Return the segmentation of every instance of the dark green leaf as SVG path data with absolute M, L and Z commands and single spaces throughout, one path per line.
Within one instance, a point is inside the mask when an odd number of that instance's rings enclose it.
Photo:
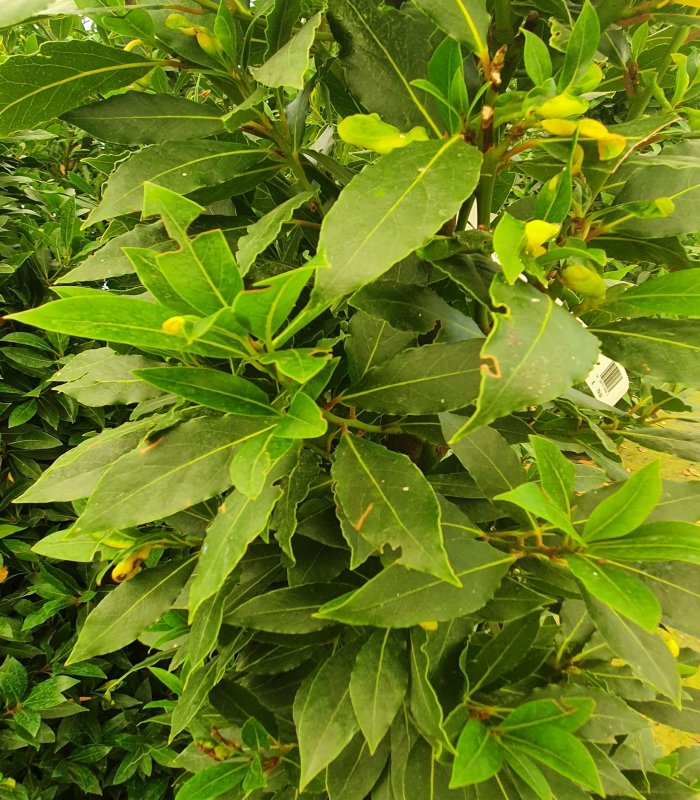
M 220 115 L 216 108 L 167 94 L 152 94 L 130 91 L 76 109 L 62 116 L 69 122 L 81 128 L 100 140 L 128 145 L 148 145 L 171 141 L 205 138 L 225 131 Z
M 505 313 L 497 314 L 494 328 L 482 349 L 482 359 L 488 363 L 488 369 L 483 369 L 481 387 L 475 413 L 463 427 L 452 435 L 451 441 L 457 441 L 469 431 L 493 421 L 523 407 L 551 400 L 574 384 L 584 379 L 598 358 L 598 350 L 595 338 L 582 327 L 568 312 L 556 305 L 551 298 L 519 282 L 514 286 L 495 280 L 490 289 L 495 305 L 505 307 Z M 553 363 L 558 365 L 557 369 L 552 368 Z
M 336 451 L 332 471 L 335 491 L 343 511 L 350 523 L 361 536 L 379 549 L 387 544 L 402 550 L 398 562 L 407 567 L 432 574 L 443 580 L 459 585 L 444 549 L 440 524 L 440 507 L 434 492 L 421 472 L 405 455 L 389 451 L 385 447 L 349 434 L 343 437 Z
M 170 607 L 184 586 L 193 568 L 192 561 L 167 564 L 144 571 L 112 590 L 87 617 L 67 663 L 78 663 L 94 656 L 119 650 L 132 642 L 150 625 L 162 616 Z
M 294 719 L 298 733 L 301 770 L 300 784 L 302 788 L 340 754 L 359 729 L 351 703 L 349 685 L 356 652 L 351 646 L 339 650 L 303 683 L 296 696 L 294 704 Z
M 21 128 L 28 129 L 56 117 L 80 104 L 87 97 L 98 92 L 109 92 L 135 81 L 158 64 L 137 54 L 106 46 L 95 41 L 74 39 L 60 42 L 46 42 L 37 53 L 30 55 L 15 55 L 6 60 L 0 67 L 0 136 L 6 136 Z
M 463 200 L 472 193 L 478 178 L 481 156 L 476 149 L 464 143 L 461 136 L 442 141 L 415 142 L 405 149 L 394 150 L 367 167 L 348 184 L 324 220 L 319 241 L 319 248 L 328 267 L 319 269 L 312 298 L 316 304 L 328 304 L 374 280 L 426 241 L 440 226 L 457 212 Z M 346 221 L 350 215 L 355 223 L 349 230 Z
M 408 670 L 405 639 L 403 635 L 389 629 L 372 633 L 360 651 L 355 662 L 350 681 L 350 695 L 355 715 L 368 745 L 370 754 L 374 754 L 391 725 L 403 701 L 408 685 Z

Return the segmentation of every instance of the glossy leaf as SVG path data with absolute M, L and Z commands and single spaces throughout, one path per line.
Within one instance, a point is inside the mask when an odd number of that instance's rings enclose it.
M 427 621 L 446 621 L 472 612 L 482 607 L 493 595 L 513 560 L 512 556 L 500 552 L 484 543 L 466 539 L 459 535 L 446 538 L 446 549 L 457 575 L 464 587 L 460 589 L 423 573 L 407 570 L 397 564 L 387 567 L 357 590 L 336 599 L 321 608 L 317 616 L 356 625 L 373 625 L 381 627 L 408 627 Z
M 312 297 L 315 304 L 328 304 L 372 281 L 425 242 L 441 225 L 456 213 L 464 199 L 470 195 L 476 185 L 481 159 L 480 153 L 457 136 L 445 141 L 419 142 L 381 157 L 367 167 L 351 181 L 324 220 L 319 241 L 319 249 L 329 266 L 319 269 Z M 355 224 L 349 231 L 345 219 L 351 214 Z
M 189 590 L 189 615 L 192 620 L 203 602 L 220 590 L 226 579 L 236 567 L 245 554 L 250 544 L 264 531 L 275 504 L 281 493 L 278 487 L 270 485 L 255 499 L 250 499 L 237 490 L 227 496 L 211 524 L 207 529 L 196 571 Z
M 601 348 L 605 355 L 618 361 L 634 373 L 662 381 L 700 388 L 699 345 L 700 322 L 692 320 L 632 319 L 619 321 L 607 326 L 590 329 L 601 342 Z
M 232 416 L 202 417 L 185 422 L 119 459 L 101 477 L 74 529 L 82 533 L 123 528 L 162 518 L 214 496 L 229 487 L 232 481 L 228 467 L 236 446 L 266 427 L 266 421 Z
M 306 21 L 299 31 L 284 45 L 278 50 L 261 66 L 252 70 L 255 77 L 262 85 L 273 87 L 290 87 L 298 89 L 302 89 L 304 85 L 304 78 L 309 66 L 309 57 L 316 30 L 321 25 L 322 16 L 319 12 Z
M 78 639 L 69 658 L 69 663 L 78 663 L 94 656 L 119 650 L 132 642 L 149 626 L 168 610 L 183 587 L 193 568 L 191 560 L 177 564 L 169 564 L 146 570 L 113 589 L 88 616 L 81 629 Z
M 572 573 L 594 597 L 648 631 L 653 631 L 661 620 L 661 606 L 652 591 L 638 578 L 621 569 L 616 568 L 605 563 L 575 556 L 569 556 L 566 560 L 567 565 Z
M 490 732 L 489 728 L 475 719 L 470 719 L 461 731 L 456 747 L 456 753 L 452 769 L 450 788 L 454 788 L 484 782 L 500 771 L 503 764 L 503 752 Z
M 557 445 L 550 440 L 542 436 L 530 436 L 529 439 L 535 458 L 542 488 L 547 496 L 562 510 L 569 514 L 575 485 L 575 465 L 565 457 Z
M 456 442 L 469 431 L 486 424 L 522 407 L 551 400 L 574 384 L 584 379 L 597 359 L 598 351 L 595 338 L 589 333 L 567 312 L 556 305 L 552 299 L 519 282 L 512 287 L 494 280 L 490 291 L 494 303 L 505 308 L 505 312 L 497 314 L 494 328 L 482 349 L 482 359 L 485 363 L 476 411 L 469 421 L 452 436 L 451 441 Z M 558 365 L 557 369 L 552 368 L 553 363 Z
M 428 573 L 455 585 L 460 585 L 450 564 L 444 548 L 440 520 L 440 507 L 432 488 L 414 464 L 404 454 L 394 453 L 379 445 L 348 434 L 343 437 L 336 451 L 332 471 L 336 494 L 345 515 L 360 536 L 379 548 L 387 544 L 402 550 L 398 562 L 406 567 Z
M 334 0 L 329 4 L 328 17 L 334 37 L 341 45 L 341 60 L 346 69 L 349 88 L 370 112 L 378 112 L 385 121 L 405 131 L 415 125 L 432 125 L 436 135 L 439 131 L 426 107 L 426 95 L 411 85 L 412 79 L 425 77 L 432 52 L 430 41 L 434 28 L 431 22 L 413 17 L 392 8 L 379 11 L 370 0 Z
M 231 143 L 205 140 L 204 141 L 168 142 L 151 146 L 133 154 L 116 169 L 109 180 L 101 202 L 91 213 L 86 222 L 90 225 L 108 218 L 142 210 L 144 185 L 149 182 L 182 194 L 188 194 L 204 187 L 215 186 L 223 182 L 223 175 L 231 185 L 230 194 L 246 191 L 277 168 L 267 161 L 268 152 L 262 149 Z
M 400 414 L 425 414 L 462 408 L 477 396 L 480 378 L 479 359 L 480 339 L 461 342 L 439 343 L 405 350 L 382 362 L 365 374 L 363 380 L 351 386 L 342 396 L 342 402 L 381 413 Z
M 346 647 L 339 650 L 308 678 L 297 693 L 294 703 L 294 719 L 298 733 L 301 770 L 300 784 L 302 788 L 316 775 L 338 756 L 351 740 L 358 729 L 350 697 L 350 682 L 356 651 L 352 648 Z
M 586 603 L 594 623 L 613 653 L 628 664 L 636 676 L 675 703 L 679 703 L 681 692 L 681 685 L 674 658 L 661 638 L 626 619 L 617 611 L 590 597 L 586 597 Z
M 604 500 L 592 511 L 584 525 L 583 536 L 587 542 L 608 539 L 615 539 L 626 535 L 643 523 L 661 498 L 662 487 L 658 462 L 653 462 L 632 475 L 614 494 Z
M 326 778 L 326 785 L 328 792 L 329 800 L 363 800 L 375 786 L 386 765 L 389 754 L 389 743 L 387 738 L 373 755 L 370 751 L 369 746 L 360 734 L 356 736 L 340 755 L 329 765 Z
M 218 797 L 234 789 L 242 783 L 248 768 L 248 764 L 233 761 L 213 765 L 205 768 L 187 780 L 180 788 L 175 796 L 175 800 L 210 800 Z
M 684 316 L 700 316 L 700 269 L 690 269 L 667 274 L 660 277 L 653 278 L 626 290 L 620 298 L 621 302 L 632 305 L 636 308 L 651 314 L 676 314 Z
M 131 91 L 75 109 L 63 115 L 64 119 L 99 139 L 126 145 L 143 145 L 158 144 L 162 142 L 205 138 L 225 131 L 220 115 L 216 108 L 167 94 L 152 94 Z
M 587 552 L 605 559 L 618 559 L 624 561 L 678 561 L 700 565 L 700 529 L 698 525 L 685 522 L 658 522 L 645 524 L 626 536 L 623 541 L 603 541 L 593 544 Z
M 389 629 L 372 633 L 358 654 L 350 677 L 350 695 L 354 711 L 364 737 L 367 741 L 370 754 L 374 754 L 390 727 L 403 701 L 408 685 L 408 669 L 405 639 L 403 635 Z
M 466 46 L 480 58 L 483 64 L 488 61 L 488 46 L 487 42 L 490 19 L 485 7 L 477 0 L 417 0 L 416 5 L 436 23 L 443 30 Z
M 221 411 L 245 416 L 274 417 L 277 413 L 270 405 L 267 395 L 253 383 L 245 379 L 217 370 L 206 368 L 172 367 L 159 367 L 155 368 L 135 370 L 135 374 L 144 381 L 166 393 L 174 394 L 196 404 Z
M 114 91 L 140 78 L 158 63 L 137 54 L 114 48 L 90 40 L 70 40 L 58 42 L 46 42 L 39 52 L 29 55 L 15 55 L 6 60 L 0 67 L 0 136 L 6 136 L 21 128 L 32 128 L 70 110 L 94 93 Z
M 260 219 L 248 226 L 246 234 L 238 240 L 238 250 L 236 256 L 241 274 L 247 273 L 258 255 L 264 251 L 277 237 L 280 233 L 284 224 L 290 221 L 294 212 L 311 198 L 311 194 L 307 192 L 300 192 L 293 197 L 282 203 Z
M 575 83 L 580 74 L 592 61 L 597 50 L 601 32 L 597 12 L 589 0 L 585 0 L 583 7 L 572 30 L 563 65 L 558 76 L 558 87 L 560 91 L 566 91 Z
M 129 422 L 115 428 L 108 428 L 96 435 L 85 440 L 59 457 L 41 476 L 38 480 L 17 499 L 21 502 L 42 503 L 46 502 L 67 501 L 88 497 L 107 468 L 121 456 L 134 449 L 148 433 L 158 420 L 153 418 Z

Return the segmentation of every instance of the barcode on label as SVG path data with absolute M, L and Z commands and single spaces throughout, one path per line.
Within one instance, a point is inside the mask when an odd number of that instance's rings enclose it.
M 600 375 L 600 379 L 603 383 L 608 391 L 610 391 L 622 381 L 623 376 L 616 362 L 611 362 Z
M 610 405 L 615 405 L 625 394 L 629 388 L 629 378 L 626 371 L 622 365 L 601 354 L 598 361 L 586 378 L 587 385 L 597 399 Z

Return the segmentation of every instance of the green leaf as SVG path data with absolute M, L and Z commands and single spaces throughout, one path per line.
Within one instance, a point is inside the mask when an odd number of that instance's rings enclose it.
M 664 699 L 658 698 L 648 702 L 641 702 L 630 704 L 640 713 L 662 724 L 670 726 L 676 730 L 698 735 L 700 731 L 700 691 L 689 686 L 685 686 L 683 692 L 682 709 Z
M 369 112 L 379 112 L 382 118 L 404 131 L 416 125 L 430 125 L 436 134 L 440 133 L 425 105 L 426 95 L 412 86 L 411 81 L 416 78 L 425 78 L 429 60 L 433 51 L 431 40 L 435 27 L 426 18 L 424 22 L 412 15 L 390 8 L 378 10 L 372 0 L 333 0 L 329 5 L 328 18 L 332 33 L 341 46 L 340 60 L 345 68 L 349 88 Z
M 651 219 L 629 218 L 615 225 L 615 234 L 628 234 L 644 241 L 696 232 L 697 207 L 700 200 L 700 147 L 696 141 L 684 141 L 679 144 L 668 146 L 652 156 L 639 156 L 631 162 L 637 168 L 632 171 L 616 198 L 616 205 L 641 201 L 649 202 L 660 197 L 671 197 L 675 206 L 675 212 L 666 217 Z
M 81 353 L 72 358 L 68 364 L 53 376 L 53 380 L 62 382 L 62 385 L 55 387 L 57 391 L 72 397 L 84 405 L 93 406 L 104 406 L 114 404 L 131 404 L 154 398 L 159 393 L 135 376 L 136 370 L 150 367 L 159 363 L 151 359 L 136 355 L 119 355 L 109 348 L 96 348 Z
M 202 417 L 184 422 L 138 449 L 126 454 L 112 465 L 101 477 L 75 527 L 76 532 L 83 533 L 122 528 L 164 518 L 222 492 L 231 485 L 229 466 L 235 447 L 270 424 L 265 421 L 241 417 L 225 416 L 221 417 Z
M 246 416 L 261 417 L 274 417 L 278 414 L 269 404 L 269 399 L 265 393 L 253 383 L 245 379 L 218 370 L 202 367 L 158 367 L 146 369 L 138 369 L 133 374 L 166 393 L 174 394 L 196 404 L 224 412 Z
M 629 319 L 616 322 L 604 327 L 590 329 L 601 342 L 601 350 L 611 358 L 618 361 L 634 373 L 661 381 L 680 384 L 700 389 L 700 324 L 695 320 Z
M 656 506 L 661 497 L 662 491 L 659 461 L 649 464 L 631 475 L 628 480 L 594 509 L 585 523 L 583 531 L 584 539 L 588 542 L 618 538 L 626 535 L 641 525 Z
M 243 443 L 237 450 L 231 463 L 231 474 L 236 488 L 247 497 L 254 500 L 262 492 L 268 475 L 272 469 L 289 450 L 292 445 L 292 441 L 275 438 L 275 429 L 264 431 Z
M 310 63 L 310 51 L 313 44 L 316 31 L 322 20 L 322 13 L 318 12 L 308 20 L 292 38 L 269 58 L 262 66 L 252 69 L 253 75 L 259 83 L 272 87 L 291 87 L 301 90 L 304 86 L 304 79 Z
M 565 457 L 557 445 L 545 437 L 532 435 L 529 439 L 536 461 L 542 488 L 547 496 L 562 510 L 567 514 L 570 514 L 571 504 L 575 483 L 575 465 Z
M 475 658 L 465 661 L 463 668 L 468 681 L 467 691 L 471 697 L 482 688 L 490 685 L 500 677 L 514 669 L 522 661 L 536 639 L 540 629 L 539 612 L 521 619 L 515 620 L 505 625 L 477 654 Z
M 451 438 L 451 442 L 456 442 L 468 432 L 524 407 L 552 400 L 568 388 L 584 379 L 598 358 L 598 350 L 595 338 L 588 332 L 564 309 L 556 305 L 551 298 L 519 282 L 513 287 L 495 279 L 491 287 L 491 294 L 494 304 L 505 307 L 505 312 L 496 314 L 494 327 L 482 349 L 482 360 L 487 362 L 482 374 L 481 388 L 475 413 Z
M 487 42 L 490 18 L 483 4 L 477 0 L 416 0 L 416 5 L 427 15 L 443 30 L 462 44 L 466 45 L 470 50 L 478 56 L 483 65 L 487 65 L 489 58 Z
M 42 329 L 81 337 L 131 345 L 141 348 L 168 352 L 181 349 L 182 343 L 174 337 L 161 331 L 163 323 L 175 315 L 171 309 L 132 297 L 113 295 L 97 290 L 95 294 L 74 296 L 48 303 L 40 307 L 6 317 Z M 198 348 L 195 342 L 189 349 L 197 353 Z
M 552 63 L 548 47 L 540 37 L 528 30 L 521 30 L 525 38 L 524 51 L 524 62 L 526 71 L 528 76 L 535 86 L 539 86 L 552 77 Z
M 300 503 L 306 498 L 310 491 L 312 482 L 319 475 L 319 460 L 315 453 L 306 448 L 302 448 L 299 452 L 297 463 L 290 469 L 288 478 L 281 498 L 275 509 L 271 525 L 281 549 L 291 561 L 295 562 L 291 541 L 293 536 L 297 529 L 297 514 Z
M 637 625 L 621 616 L 617 611 L 586 595 L 586 604 L 596 627 L 614 654 L 625 661 L 637 677 L 677 704 L 681 696 L 681 685 L 674 658 L 661 638 L 654 633 L 649 633 Z
M 444 547 L 440 521 L 441 514 L 436 495 L 421 472 L 405 455 L 390 451 L 382 446 L 348 434 L 343 437 L 336 451 L 331 473 L 334 481 L 334 490 L 345 515 L 358 533 L 378 549 L 387 544 L 402 550 L 398 562 L 406 567 L 428 573 L 455 585 L 460 585 L 450 564 Z
M 35 54 L 10 56 L 0 67 L 0 136 L 6 136 L 19 129 L 29 129 L 71 110 L 92 94 L 110 92 L 129 84 L 143 76 L 160 63 L 137 54 L 106 46 L 95 41 L 74 39 L 69 41 L 47 42 Z
M 456 753 L 452 769 L 450 788 L 454 788 L 484 782 L 500 771 L 503 764 L 503 752 L 492 735 L 490 729 L 480 722 L 474 719 L 470 719 L 461 731 L 456 747 Z
M 149 94 L 141 92 L 129 91 L 76 109 L 63 115 L 63 119 L 103 141 L 127 145 L 142 145 L 159 144 L 166 141 L 201 139 L 224 132 L 224 125 L 216 108 L 168 94 Z
M 700 269 L 690 269 L 664 275 L 660 277 L 653 278 L 626 290 L 619 298 L 620 302 L 631 305 L 636 308 L 651 314 L 677 314 L 685 317 L 692 316 L 700 316 Z
M 55 0 L 6 0 L 0 12 L 0 27 L 5 28 L 16 25 L 34 16 L 42 16 L 57 13 Z M 78 10 L 71 0 L 66 0 L 62 5 L 65 14 Z
M 386 738 L 374 755 L 370 752 L 369 746 L 361 735 L 356 735 L 351 742 L 335 760 L 329 765 L 326 778 L 326 783 L 329 800 L 364 800 L 375 785 L 383 771 L 389 757 L 389 742 Z
M 518 731 L 518 736 L 508 736 L 508 745 L 517 753 L 536 760 L 576 783 L 580 784 L 599 794 L 604 794 L 596 766 L 590 754 L 581 742 L 571 734 L 556 725 L 540 725 Z
M 473 478 L 484 495 L 488 497 L 513 489 L 527 480 L 527 474 L 514 450 L 498 432 L 491 428 L 484 426 L 463 437 L 452 445 L 452 451 Z M 453 414 L 446 413 L 439 416 L 445 440 L 453 439 L 457 431 L 464 426 L 464 418 Z
M 57 277 L 55 284 L 68 284 L 80 282 L 97 281 L 132 273 L 134 269 L 130 261 L 122 251 L 123 247 L 148 248 L 154 252 L 162 251 L 170 248 L 164 228 L 161 223 L 146 225 L 138 225 L 128 232 L 114 237 L 76 267 Z
M 511 491 L 494 496 L 493 499 L 513 503 L 536 516 L 545 520 L 583 545 L 584 540 L 572 525 L 570 515 L 561 510 L 561 508 L 550 500 L 541 487 L 533 483 L 523 483 Z
M 478 180 L 481 156 L 475 148 L 465 144 L 461 136 L 442 141 L 417 142 L 381 157 L 367 167 L 348 184 L 324 220 L 319 241 L 319 249 L 330 266 L 319 270 L 311 300 L 318 305 L 328 304 L 372 281 L 424 243 L 445 222 L 456 214 L 463 200 L 471 194 Z M 353 226 L 348 229 L 347 218 L 353 218 Z
M 302 684 L 295 698 L 293 712 L 298 736 L 301 765 L 300 788 L 304 788 L 314 777 L 338 756 L 354 736 L 358 729 L 350 697 L 350 681 L 357 649 L 347 646 L 339 650 Z
M 414 628 L 411 632 L 410 658 L 411 676 L 409 694 L 409 705 L 415 725 L 420 732 L 439 753 L 443 748 L 453 750 L 444 728 L 443 721 L 443 711 L 437 694 L 429 678 L 430 663 L 426 648 L 428 633 L 420 628 Z
M 326 583 L 310 583 L 299 586 L 277 589 L 257 596 L 240 605 L 225 618 L 227 623 L 273 633 L 293 634 L 310 633 L 321 630 L 329 625 L 328 621 L 316 617 L 316 613 L 323 604 L 338 596 L 346 588 L 342 585 Z
M 293 212 L 310 200 L 312 196 L 310 192 L 301 192 L 276 207 L 260 219 L 248 226 L 246 234 L 239 239 L 236 257 L 241 275 L 245 275 L 253 264 L 257 256 L 265 250 L 279 235 L 284 225 L 292 219 Z
M 270 343 L 274 334 L 285 321 L 294 307 L 304 287 L 313 273 L 313 267 L 306 266 L 288 271 L 276 276 L 264 279 L 254 284 L 254 288 L 240 293 L 236 298 L 233 305 L 234 314 L 241 324 L 256 337 L 266 342 Z
M 321 409 L 314 400 L 302 391 L 298 391 L 294 396 L 290 405 L 285 414 L 277 424 L 274 435 L 279 438 L 292 439 L 313 439 L 323 435 L 327 429 L 327 422 L 322 413 Z
M 599 20 L 595 9 L 589 0 L 585 0 L 582 10 L 573 28 L 566 49 L 564 63 L 558 76 L 557 86 L 561 92 L 568 90 L 576 81 L 581 72 L 587 68 L 592 61 L 597 49 L 601 33 Z
M 191 621 L 202 603 L 220 590 L 226 580 L 244 556 L 250 544 L 265 530 L 274 506 L 281 494 L 280 488 L 269 485 L 253 500 L 238 491 L 233 491 L 223 502 L 216 516 L 207 529 L 196 571 L 190 587 L 188 604 Z
M 464 587 L 460 589 L 425 574 L 405 569 L 397 564 L 389 566 L 358 589 L 326 604 L 316 615 L 322 619 L 331 619 L 353 625 L 373 625 L 381 627 L 409 627 L 427 621 L 445 621 L 471 613 L 484 606 L 493 595 L 513 560 L 512 556 L 498 551 L 483 542 L 473 541 L 459 534 L 446 536 L 446 550 L 457 575 Z
M 521 256 L 525 243 L 525 233 L 526 223 L 505 212 L 496 226 L 493 236 L 493 245 L 505 279 L 509 284 L 513 284 L 526 268 Z
M 94 436 L 85 440 L 52 463 L 36 482 L 17 498 L 17 502 L 40 503 L 75 500 L 89 496 L 101 476 L 118 458 L 136 447 L 157 422 L 157 418 L 153 418 L 129 422 L 115 428 L 109 428 Z
M 28 680 L 27 671 L 17 659 L 7 655 L 0 669 L 0 695 L 2 695 L 4 701 L 3 705 L 7 707 L 16 705 L 23 699 L 28 687 Z
M 181 194 L 188 194 L 204 187 L 216 186 L 226 181 L 228 195 L 246 191 L 278 169 L 279 165 L 270 165 L 267 150 L 242 145 L 237 142 L 220 142 L 207 140 L 195 141 L 169 142 L 145 148 L 133 154 L 125 161 L 121 163 L 110 177 L 100 204 L 91 212 L 85 224 L 89 225 L 117 216 L 141 210 L 143 205 L 144 185 L 149 182 Z
M 543 725 L 554 726 L 564 731 L 573 732 L 577 730 L 589 719 L 595 708 L 595 701 L 587 697 L 566 696 L 566 698 L 544 699 L 523 703 L 508 714 L 499 727 L 506 734 L 517 736 L 519 732 Z
M 462 408 L 475 398 L 478 392 L 480 376 L 479 362 L 480 340 L 469 340 L 460 342 L 440 343 L 409 349 L 381 361 L 378 365 L 366 372 L 363 379 L 349 388 L 341 397 L 341 402 L 381 413 L 396 414 L 426 414 Z
M 114 652 L 125 647 L 135 640 L 141 633 L 167 611 L 181 591 L 192 570 L 193 562 L 189 560 L 178 563 L 170 563 L 144 571 L 113 589 L 88 616 L 83 625 L 67 663 L 74 664 L 102 654 Z
M 510 766 L 512 770 L 535 794 L 539 800 L 552 800 L 552 795 L 551 789 L 547 780 L 539 768 L 528 758 L 522 754 L 508 747 L 508 741 L 501 741 L 501 746 L 504 751 L 503 755 L 506 763 Z
M 567 556 L 566 561 L 567 565 L 572 573 L 594 597 L 625 616 L 648 631 L 654 631 L 661 619 L 661 607 L 655 595 L 641 580 L 625 571 L 607 564 L 577 556 Z
M 684 522 L 669 522 L 652 523 L 645 525 L 626 535 L 623 541 L 604 541 L 594 544 L 587 550 L 590 554 L 606 559 L 619 559 L 625 561 L 677 561 L 700 565 L 700 528 L 695 524 Z
M 350 695 L 354 711 L 361 730 L 367 742 L 370 754 L 374 754 L 390 727 L 403 702 L 408 686 L 408 669 L 405 637 L 397 632 L 389 629 L 372 633 L 358 654 L 352 672 L 350 683 Z
M 175 800 L 211 800 L 229 792 L 241 784 L 248 769 L 248 764 L 237 761 L 231 761 L 217 764 L 204 768 L 186 781 L 180 788 L 175 796 Z
M 292 36 L 294 27 L 297 23 L 302 12 L 300 0 L 275 0 L 266 17 L 265 37 L 267 42 L 266 58 L 268 58 L 285 44 Z
M 394 329 L 387 321 L 376 318 L 362 311 L 358 311 L 351 318 L 349 324 L 349 335 L 345 341 L 345 353 L 347 357 L 349 375 L 353 385 L 359 382 L 375 367 L 384 366 L 389 359 L 410 345 L 415 343 L 415 334 Z
M 330 352 L 311 348 L 296 348 L 292 350 L 285 350 L 269 353 L 264 353 L 257 357 L 257 361 L 263 364 L 272 364 L 284 375 L 301 384 L 305 384 L 321 371 L 328 363 L 331 357 Z
M 88 534 L 80 537 L 72 535 L 70 531 L 59 531 L 49 534 L 38 541 L 32 548 L 32 552 L 57 560 L 90 563 L 94 560 L 95 555 L 100 547 L 98 539 Z
M 369 285 L 354 294 L 350 301 L 352 305 L 380 319 L 384 319 L 397 329 L 426 333 L 433 330 L 438 323 L 444 337 L 451 341 L 460 341 L 466 339 L 483 338 L 482 332 L 471 318 L 452 306 L 433 290 L 422 286 L 409 286 L 405 282 L 385 280 Z

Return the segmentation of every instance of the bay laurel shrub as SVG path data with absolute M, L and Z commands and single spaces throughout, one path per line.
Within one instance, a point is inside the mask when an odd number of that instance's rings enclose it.
M 76 399 L 94 424 L 13 500 L 28 509 L 61 507 L 31 551 L 46 576 L 78 569 L 82 582 L 54 669 L 50 710 L 26 696 L 21 662 L 10 654 L 0 674 L 7 725 L 35 751 L 53 747 L 42 719 L 80 701 L 60 674 L 112 679 L 91 689 L 102 700 L 137 673 L 143 679 L 128 719 L 149 732 L 120 776 L 89 759 L 71 777 L 82 792 L 127 797 L 371 800 L 693 798 L 700 784 L 698 750 L 684 747 L 665 755 L 653 739 L 656 722 L 698 735 L 699 692 L 682 682 L 696 671 L 697 652 L 678 643 L 681 634 L 700 637 L 700 495 L 697 482 L 662 482 L 657 461 L 629 475 L 617 451 L 622 441 L 693 460 L 699 451 L 688 390 L 700 388 L 700 270 L 694 266 L 700 199 L 698 2 L 413 0 L 409 2 L 272 0 L 247 6 L 236 0 L 29 3 L 9 0 L 0 11 L 7 55 L 0 67 L 0 137 L 29 143 L 48 128 L 88 151 L 61 171 L 74 174 L 80 201 L 64 214 L 74 247 L 52 277 L 52 301 L 6 316 L 16 334 L 83 342 L 53 377 L 60 392 Z M 7 773 L 2 796 L 30 796 L 26 785 Z M 108 174 L 98 194 L 87 179 Z M 149 779 L 154 760 L 168 771 Z

